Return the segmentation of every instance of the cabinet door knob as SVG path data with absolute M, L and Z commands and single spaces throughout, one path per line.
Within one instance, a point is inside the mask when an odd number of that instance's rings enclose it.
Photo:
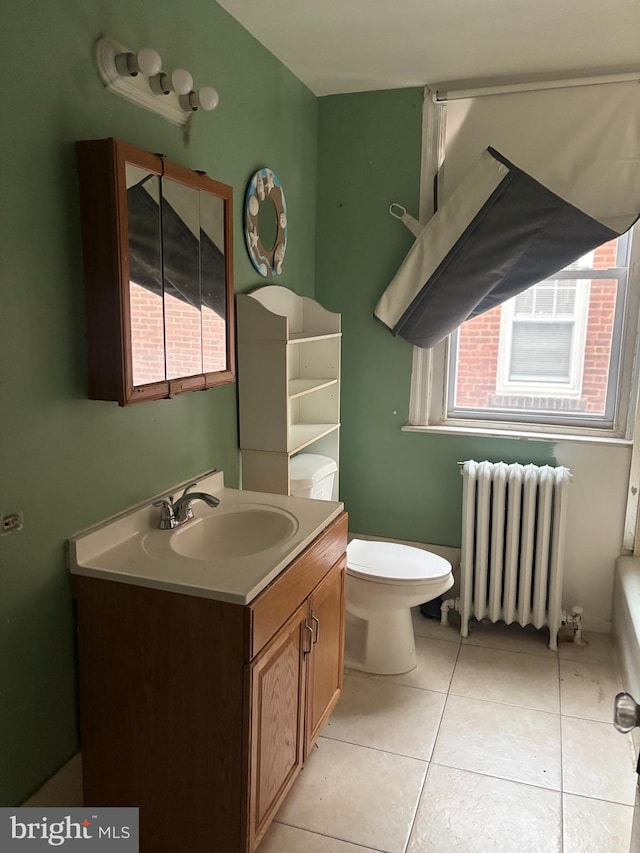
M 320 633 L 320 620 L 315 616 L 312 611 L 311 618 L 314 623 L 315 627 L 315 636 L 313 642 L 315 645 L 319 641 Z

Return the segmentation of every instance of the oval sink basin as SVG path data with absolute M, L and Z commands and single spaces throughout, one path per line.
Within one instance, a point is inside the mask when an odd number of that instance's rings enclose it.
M 243 557 L 283 544 L 294 535 L 298 527 L 298 522 L 294 516 L 285 511 L 271 507 L 256 505 L 249 505 L 244 508 L 208 515 L 177 530 L 171 536 L 171 548 L 180 555 L 194 559 L 209 560 Z

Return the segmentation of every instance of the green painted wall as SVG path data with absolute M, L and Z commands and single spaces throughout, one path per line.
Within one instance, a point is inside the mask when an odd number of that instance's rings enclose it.
M 238 481 L 235 385 L 122 409 L 113 403 L 87 401 L 81 260 L 74 140 L 115 136 L 189 167 L 202 169 L 235 189 L 235 258 L 237 291 L 265 282 L 253 270 L 245 251 L 240 216 L 245 185 L 254 169 L 268 164 L 284 182 L 290 216 L 289 247 L 281 283 L 310 296 L 314 290 L 317 99 L 211 0 L 144 2 L 140 0 L 24 0 L 5 10 L 0 40 L 3 62 L 2 185 L 0 344 L 0 514 L 22 509 L 26 520 L 23 531 L 0 539 L 0 806 L 22 801 L 77 750 L 74 647 L 72 605 L 64 554 L 65 540 L 77 531 L 208 468 L 223 467 L 232 486 Z M 161 52 L 165 68 L 187 67 L 198 84 L 210 83 L 219 89 L 221 100 L 216 112 L 196 115 L 189 141 L 165 120 L 105 91 L 93 65 L 92 42 L 102 31 L 135 50 L 148 44 Z
M 458 475 L 457 461 L 469 458 L 543 463 L 552 462 L 552 443 L 401 432 L 408 415 L 412 347 L 400 338 L 394 338 L 371 316 L 376 303 L 414 240 L 407 229 L 387 213 L 390 203 L 399 202 L 417 217 L 420 173 L 422 89 L 406 89 L 320 98 L 319 104 L 317 241 L 316 246 L 316 297 L 332 310 L 343 313 L 342 427 L 341 434 L 341 496 L 350 514 L 350 529 L 361 533 L 446 545 L 459 546 L 462 478 Z

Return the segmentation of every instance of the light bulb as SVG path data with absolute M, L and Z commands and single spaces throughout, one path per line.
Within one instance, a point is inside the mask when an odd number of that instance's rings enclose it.
M 162 71 L 149 79 L 150 87 L 155 94 L 162 95 L 166 95 L 173 91 L 180 95 L 186 95 L 191 91 L 193 84 L 193 80 L 191 74 L 187 71 L 183 69 L 175 69 L 170 76 Z
M 162 65 L 162 61 L 158 52 L 151 48 L 142 48 L 136 55 L 138 70 L 149 77 L 153 76 L 161 71 Z
M 143 48 L 136 54 L 130 52 L 124 53 L 120 53 L 115 56 L 115 63 L 116 69 L 121 76 L 136 76 L 141 72 L 147 76 L 152 77 L 160 73 L 162 65 L 162 61 L 158 52 L 151 48 Z
M 193 89 L 193 79 L 191 74 L 185 69 L 175 69 L 171 75 L 171 88 L 179 95 L 186 95 Z
M 219 102 L 219 95 L 216 89 L 208 86 L 203 86 L 197 94 L 199 102 L 199 106 L 206 111 L 210 111 L 216 108 Z
M 217 90 L 212 87 L 204 86 L 198 92 L 192 91 L 189 94 L 181 95 L 179 99 L 182 109 L 186 111 L 195 111 L 202 109 L 207 111 L 215 109 L 219 101 L 219 96 Z

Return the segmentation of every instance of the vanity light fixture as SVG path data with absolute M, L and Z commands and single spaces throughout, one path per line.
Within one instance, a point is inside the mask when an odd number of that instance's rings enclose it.
M 210 86 L 203 86 L 196 90 L 192 75 L 186 69 L 176 69 L 169 74 L 163 71 L 161 57 L 155 49 L 146 47 L 134 52 L 106 36 L 100 36 L 95 43 L 95 57 L 100 76 L 106 88 L 145 108 L 158 113 L 170 122 L 179 126 L 187 125 L 193 113 L 199 110 L 209 111 L 217 108 L 219 97 L 217 90 Z

